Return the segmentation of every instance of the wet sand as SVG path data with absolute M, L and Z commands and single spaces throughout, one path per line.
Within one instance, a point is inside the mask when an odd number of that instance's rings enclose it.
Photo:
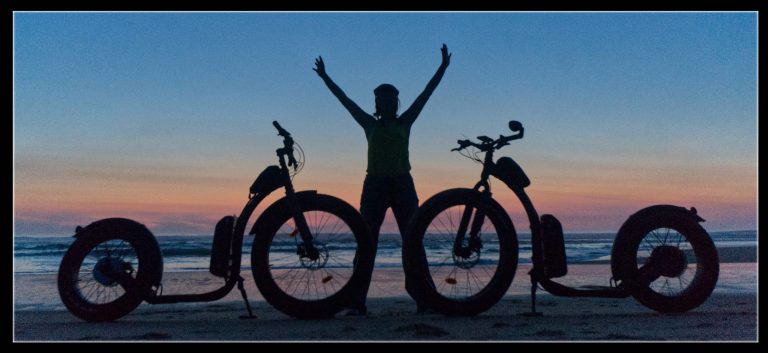
M 61 305 L 55 286 L 55 275 L 16 275 L 14 285 L 14 340 L 19 341 L 300 341 L 471 341 L 476 342 L 539 341 L 757 341 L 757 262 L 726 262 L 730 260 L 754 260 L 755 248 L 720 250 L 722 263 L 720 279 L 713 295 L 700 307 L 684 314 L 661 314 L 643 306 L 633 299 L 575 298 L 555 297 L 539 290 L 537 309 L 545 314 L 539 317 L 524 316 L 530 309 L 528 266 L 520 265 L 512 286 L 503 300 L 487 311 L 474 317 L 448 317 L 438 314 L 417 315 L 415 305 L 404 289 L 402 269 L 376 269 L 368 301 L 369 315 L 365 317 L 346 317 L 341 315 L 325 320 L 298 320 L 282 314 L 263 300 L 249 273 L 244 273 L 246 289 L 257 319 L 241 320 L 238 316 L 247 314 L 238 290 L 215 302 L 155 305 L 143 303 L 133 312 L 115 322 L 105 323 L 88 323 L 73 316 Z M 222 280 L 205 272 L 164 273 L 164 294 L 210 291 L 221 285 Z M 604 264 L 569 265 L 569 275 L 556 281 L 568 285 L 607 285 L 611 267 Z
M 134 312 L 113 323 L 86 323 L 61 310 L 45 311 L 22 311 L 16 313 L 15 340 L 20 341 L 294 341 L 310 340 L 333 341 L 586 341 L 756 341 L 756 296 L 747 294 L 714 294 L 706 303 L 691 312 L 673 315 L 659 314 L 640 305 L 631 299 L 565 298 L 543 295 L 539 297 L 539 309 L 545 314 L 539 318 L 520 315 L 529 310 L 529 297 L 520 295 L 508 296 L 487 312 L 473 317 L 446 317 L 438 314 L 416 315 L 410 297 L 371 298 L 368 303 L 371 313 L 366 317 L 346 317 L 339 315 L 334 320 L 296 320 L 278 312 L 263 301 L 253 302 L 255 320 L 242 320 L 237 317 L 246 313 L 243 303 L 229 302 L 202 304 L 142 305 Z

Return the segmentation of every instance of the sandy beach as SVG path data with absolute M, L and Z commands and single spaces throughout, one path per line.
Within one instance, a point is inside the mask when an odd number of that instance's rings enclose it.
M 448 317 L 438 314 L 416 315 L 414 303 L 404 290 L 402 269 L 376 269 L 368 301 L 369 315 L 365 317 L 347 317 L 340 315 L 333 319 L 321 320 L 296 320 L 281 313 L 262 300 L 249 272 L 244 274 L 249 298 L 257 318 L 252 320 L 238 319 L 247 312 L 236 289 L 222 300 L 206 303 L 151 305 L 143 303 L 132 313 L 114 322 L 106 323 L 89 323 L 72 316 L 61 304 L 55 288 L 55 275 L 16 275 L 14 285 L 14 341 L 242 341 L 255 342 L 324 341 L 436 341 L 509 342 L 534 341 L 757 341 L 757 268 L 755 248 L 721 248 L 721 275 L 715 292 L 702 306 L 683 314 L 660 314 L 641 305 L 633 299 L 573 298 L 556 297 L 540 291 L 537 308 L 545 314 L 539 317 L 524 316 L 530 309 L 528 266 L 520 265 L 512 286 L 504 299 L 488 311 L 473 317 Z M 221 280 L 204 272 L 164 273 L 164 290 L 166 294 L 204 291 L 219 287 Z M 596 284 L 605 286 L 610 276 L 610 267 L 605 264 L 569 264 L 569 274 L 558 282 L 570 285 Z

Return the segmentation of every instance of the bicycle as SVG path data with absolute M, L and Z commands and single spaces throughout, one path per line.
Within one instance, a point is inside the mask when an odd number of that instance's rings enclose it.
M 458 140 L 459 147 L 452 149 L 483 164 L 480 180 L 473 188 L 456 188 L 439 192 L 424 202 L 414 215 L 409 225 L 403 246 L 404 268 L 418 289 L 414 292 L 435 311 L 448 315 L 474 315 L 489 309 L 505 295 L 517 271 L 518 249 L 517 236 L 513 222 L 505 210 L 492 196 L 489 177 L 494 176 L 512 190 L 525 210 L 531 228 L 532 268 L 529 273 L 531 281 L 531 315 L 536 315 L 536 292 L 539 287 L 556 296 L 622 298 L 631 296 L 647 307 L 660 312 L 685 312 L 702 304 L 712 292 L 718 279 L 719 263 L 717 251 L 711 238 L 699 223 L 704 221 L 693 207 L 689 209 L 671 205 L 656 205 L 645 208 L 631 215 L 619 229 L 611 251 L 611 266 L 612 278 L 609 286 L 588 286 L 577 288 L 566 286 L 552 280 L 568 274 L 562 226 L 555 216 L 547 214 L 540 216 L 525 191 L 531 180 L 511 157 L 501 157 L 494 163 L 493 154 L 511 141 L 523 138 L 524 130 L 521 122 L 509 121 L 509 129 L 516 134 L 495 139 L 480 135 L 478 141 Z M 482 160 L 464 150 L 470 146 L 485 154 Z
M 253 316 L 240 273 L 244 233 L 248 222 L 259 203 L 276 189 L 284 188 L 286 196 L 274 202 L 256 219 L 250 232 L 255 238 L 252 246 L 251 265 L 256 284 L 266 301 L 283 313 L 300 319 L 331 317 L 345 307 L 353 294 L 361 290 L 363 274 L 373 270 L 373 246 L 368 229 L 357 210 L 341 199 L 312 190 L 296 192 L 291 179 L 303 168 L 303 152 L 299 146 L 300 161 L 294 157 L 294 140 L 275 120 L 273 124 L 283 138 L 283 147 L 276 150 L 280 165 L 266 167 L 250 186 L 248 199 L 239 216 L 225 216 L 216 224 L 212 246 L 209 273 L 226 280 L 223 286 L 207 293 L 162 295 L 162 258 L 157 240 L 144 225 L 126 218 L 109 218 L 96 221 L 85 227 L 77 226 L 73 242 L 64 255 L 58 273 L 58 288 L 61 300 L 72 314 L 87 321 L 111 321 L 127 315 L 143 301 L 152 304 L 211 301 L 223 298 L 237 285 L 245 302 L 249 319 Z

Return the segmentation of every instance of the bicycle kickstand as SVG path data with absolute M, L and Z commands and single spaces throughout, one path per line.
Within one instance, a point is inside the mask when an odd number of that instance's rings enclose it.
M 248 316 L 244 315 L 239 316 L 240 319 L 253 319 L 257 318 L 253 314 L 248 300 L 246 292 L 244 288 L 244 283 L 243 285 L 244 280 L 239 274 L 238 276 L 237 281 L 237 286 L 242 295 L 248 312 Z
M 531 312 L 525 312 L 521 313 L 522 316 L 535 317 L 543 316 L 544 313 L 536 311 L 536 292 L 538 288 L 538 284 L 535 277 L 531 272 Z

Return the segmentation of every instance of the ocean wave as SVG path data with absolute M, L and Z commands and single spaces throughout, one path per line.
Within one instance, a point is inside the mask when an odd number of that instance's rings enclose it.
M 14 237 L 15 273 L 56 273 L 62 257 L 74 240 L 70 237 Z M 161 236 L 157 237 L 163 258 L 165 271 L 207 270 L 211 254 L 212 236 Z M 566 255 L 569 263 L 575 263 L 609 258 L 613 244 L 613 234 L 602 234 L 591 236 L 580 234 L 573 235 L 565 234 Z M 402 267 L 402 240 L 399 234 L 383 234 L 380 238 L 377 250 L 376 267 Z M 712 238 L 719 249 L 740 246 L 756 246 L 756 231 L 744 232 L 712 232 Z M 327 247 L 331 252 L 353 256 L 356 246 L 352 238 L 333 240 Z M 531 246 L 529 235 L 518 233 L 518 264 L 530 264 Z M 278 238 L 272 245 L 271 252 L 283 252 L 287 254 L 295 254 L 296 246 L 296 238 L 285 239 Z M 426 252 L 448 257 L 453 244 L 439 243 L 426 243 Z M 485 242 L 481 254 L 487 259 L 498 258 L 498 243 Z M 242 249 L 244 266 L 249 263 L 253 237 L 245 237 Z

